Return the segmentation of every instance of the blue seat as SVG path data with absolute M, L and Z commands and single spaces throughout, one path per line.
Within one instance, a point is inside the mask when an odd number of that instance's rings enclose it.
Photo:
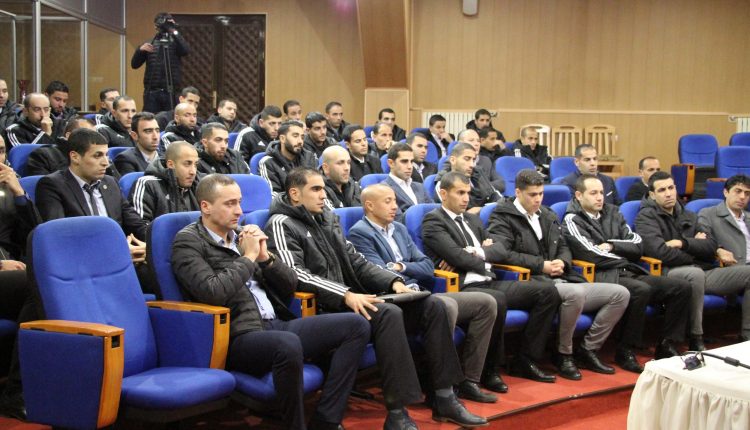
M 421 229 L 422 221 L 425 215 L 440 206 L 440 204 L 434 203 L 423 203 L 414 205 L 408 208 L 404 215 L 404 225 L 406 226 L 409 233 L 415 244 L 420 251 L 424 252 L 424 248 L 421 233 Z
M 446 170 L 450 170 L 450 164 L 449 166 L 450 160 L 449 162 L 450 155 L 446 155 L 441 157 L 440 158 L 437 164 L 436 164 L 438 171 L 444 170 L 447 165 L 448 169 Z
M 503 194 L 508 197 L 515 195 L 515 182 L 516 176 L 521 170 L 528 169 L 535 170 L 535 165 L 531 160 L 521 157 L 504 156 L 498 158 L 495 163 L 496 172 L 502 177 L 506 185 L 505 191 Z
M 740 133 L 736 133 L 731 136 L 729 142 L 729 146 L 750 146 L 750 132 L 742 132 Z
M 424 134 L 422 135 L 429 136 L 430 132 L 429 133 L 429 128 L 419 127 L 415 128 L 413 128 L 410 132 L 410 134 L 417 133 Z
M 260 209 L 245 215 L 244 220 L 244 224 L 253 224 L 257 225 L 261 228 L 265 228 L 265 226 L 269 218 L 269 209 Z
M 119 154 L 131 148 L 127 147 L 110 147 L 107 152 L 109 160 L 114 160 L 118 154 Z
M 19 332 L 19 351 L 25 403 L 29 420 L 54 426 L 73 428 L 97 428 L 111 425 L 118 416 L 161 421 L 172 421 L 224 407 L 235 387 L 235 378 L 224 370 L 229 332 L 228 308 L 185 303 L 145 302 L 132 261 L 124 233 L 116 222 L 106 217 L 75 217 L 49 221 L 37 227 L 31 238 L 31 264 L 36 292 L 41 300 L 46 320 L 23 323 Z
M 382 173 L 378 173 L 372 174 L 365 175 L 360 179 L 359 183 L 361 188 L 363 189 L 370 185 L 376 184 L 381 182 L 385 180 L 388 176 L 388 174 Z
M 725 297 L 709 294 L 704 294 L 704 310 L 711 310 L 713 311 L 726 309 L 728 305 L 728 302 Z
M 482 207 L 480 211 L 479 216 L 485 227 L 486 228 L 488 227 L 489 219 L 492 213 L 495 209 L 498 203 L 494 202 L 492 203 L 486 204 L 486 205 Z
M 425 161 L 435 164 L 437 164 L 440 156 L 438 149 L 433 143 L 429 142 L 428 141 L 427 148 L 427 152 L 425 157 Z
M 159 293 L 163 300 L 171 300 L 182 301 L 183 297 L 171 267 L 172 249 L 172 244 L 177 233 L 183 228 L 198 219 L 200 213 L 196 211 L 166 214 L 156 218 L 152 224 L 147 246 L 147 258 L 155 273 L 159 289 Z M 274 400 L 276 396 L 273 384 L 271 372 L 257 377 L 239 372 L 231 372 L 236 380 L 236 392 L 234 398 L 245 404 L 254 401 L 269 402 Z M 304 392 L 309 393 L 321 388 L 324 376 L 321 370 L 313 365 L 306 364 L 303 370 Z M 290 304 L 290 308 L 299 318 L 301 315 L 301 307 L 298 299 L 294 299 Z
M 724 186 L 728 178 L 710 178 L 706 180 L 705 191 L 705 197 L 709 199 L 716 199 L 723 200 L 724 196 L 723 194 Z
M 640 208 L 641 200 L 637 200 L 635 201 L 630 201 L 622 203 L 619 207 L 619 209 L 625 220 L 632 230 L 636 229 L 634 223 Z
M 230 174 L 229 176 L 237 182 L 242 192 L 242 198 L 241 205 L 244 215 L 260 209 L 269 209 L 272 198 L 271 188 L 266 180 L 259 176 L 250 174 Z
M 132 187 L 138 179 L 144 176 L 144 172 L 132 172 L 122 176 L 119 181 L 119 186 L 122 194 L 125 199 L 128 199 L 130 191 Z
M 557 216 L 559 221 L 562 222 L 566 212 L 569 202 L 557 202 L 550 206 L 551 209 L 555 212 Z
M 234 148 L 235 146 L 236 140 L 239 134 L 238 132 L 232 132 L 228 134 L 228 148 Z
M 632 185 L 641 180 L 641 177 L 637 176 L 622 176 L 615 179 L 615 187 L 619 196 L 623 201 Z
M 35 195 L 36 187 L 38 182 L 44 175 L 34 175 L 32 176 L 28 176 L 20 178 L 19 181 L 20 184 L 31 200 L 31 201 L 35 203 Z
M 449 156 L 452 152 L 455 147 L 459 142 L 455 141 L 452 141 L 448 146 L 446 149 L 446 155 Z
M 30 154 L 35 150 L 44 146 L 41 144 L 32 144 L 28 143 L 18 145 L 11 148 L 9 144 L 7 145 L 9 149 L 8 156 L 7 158 L 9 163 L 18 175 L 22 177 L 26 175 L 25 171 L 27 162 Z
M 678 151 L 680 163 L 689 163 L 693 164 L 697 167 L 714 167 L 718 150 L 718 141 L 713 135 L 703 134 L 692 134 L 679 137 Z
M 344 234 L 344 236 L 348 236 L 349 231 L 352 226 L 364 217 L 364 210 L 360 205 L 355 207 L 351 207 L 335 208 L 334 212 L 339 218 L 339 222 Z
M 388 154 L 383 154 L 380 158 L 381 168 L 384 174 L 385 172 L 386 174 L 390 172 L 390 167 L 388 163 Z
M 89 113 L 82 116 L 89 121 L 95 124 L 96 124 L 97 113 Z
M 264 152 L 260 152 L 262 153 L 257 153 L 252 156 L 250 160 L 250 166 L 251 173 L 255 175 L 259 175 L 259 166 L 260 160 L 267 154 Z
M 549 185 L 543 185 L 544 192 L 542 204 L 546 206 L 550 206 L 553 204 L 561 202 L 569 202 L 571 199 L 571 195 L 570 188 L 565 185 L 558 185 L 553 184 Z
M 433 174 L 428 176 L 424 179 L 423 186 L 428 196 L 434 201 L 436 201 L 437 193 L 436 186 L 436 182 L 437 174 Z
M 716 164 L 717 176 L 720 178 L 727 178 L 739 174 L 750 175 L 750 147 L 742 146 L 730 146 L 719 148 L 716 158 Z
M 553 180 L 557 178 L 562 178 L 573 172 L 577 170 L 574 157 L 557 157 L 553 158 L 550 164 L 550 179 Z
M 365 126 L 364 128 L 363 126 L 363 131 L 364 131 L 367 138 L 371 138 L 370 137 L 374 128 L 374 126 Z
M 723 199 L 714 199 L 708 198 L 706 199 L 701 199 L 693 200 L 685 204 L 685 209 L 690 211 L 696 213 L 700 212 L 703 208 L 716 206 L 724 201 Z

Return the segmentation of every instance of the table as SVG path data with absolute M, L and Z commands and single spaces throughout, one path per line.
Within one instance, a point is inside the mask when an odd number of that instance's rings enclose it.
M 720 360 L 705 356 L 706 366 L 692 371 L 684 370 L 684 365 L 679 356 L 647 363 L 637 382 L 631 398 L 628 419 L 628 429 L 634 430 L 683 429 L 711 430 L 728 429 L 750 429 L 750 369 L 728 365 Z M 737 344 L 707 351 L 722 356 L 730 356 L 750 366 L 750 341 Z

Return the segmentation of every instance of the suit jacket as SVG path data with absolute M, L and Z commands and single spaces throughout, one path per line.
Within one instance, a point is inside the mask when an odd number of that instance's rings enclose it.
M 92 215 L 83 191 L 68 168 L 43 177 L 39 180 L 36 190 L 36 204 L 44 221 L 62 218 Z M 116 181 L 110 176 L 105 175 L 99 188 L 109 217 L 117 222 L 123 229 L 126 234 L 133 234 L 141 240 L 145 240 L 147 223 L 139 217 L 126 199 L 122 197 L 121 191 Z
M 718 246 L 732 252 L 736 260 L 738 265 L 745 265 L 747 260 L 746 238 L 735 221 L 734 217 L 727 207 L 724 201 L 715 206 L 706 208 L 700 211 L 698 215 L 698 222 L 707 235 L 715 240 Z M 744 212 L 745 217 L 744 222 L 750 232 L 750 213 L 746 209 Z
M 396 219 L 400 220 L 406 210 L 414 204 L 410 197 L 406 193 L 389 175 L 383 183 L 387 185 L 393 189 L 396 196 L 398 208 Z M 422 183 L 411 181 L 411 188 L 416 196 L 418 201 L 417 203 L 434 203 L 427 194 Z
M 361 254 L 370 262 L 385 268 L 388 262 L 401 262 L 405 267 L 404 271 L 399 274 L 406 279 L 406 283 L 417 283 L 429 289 L 433 286 L 433 264 L 430 259 L 421 252 L 409 235 L 407 228 L 399 222 L 393 222 L 394 230 L 393 236 L 403 260 L 397 260 L 389 243 L 375 228 L 367 219 L 361 219 L 350 229 L 348 239 Z
M 442 259 L 451 265 L 459 275 L 459 286 L 464 287 L 464 280 L 467 272 L 474 272 L 494 278 L 494 273 L 485 269 L 485 260 L 466 251 L 463 239 L 463 235 L 455 221 L 441 207 L 432 211 L 425 216 L 422 226 L 422 235 L 425 253 L 430 257 L 435 265 L 439 264 Z M 501 243 L 496 242 L 490 246 L 482 247 L 485 253 L 486 262 L 493 263 L 499 263 L 508 258 L 508 251 Z M 471 231 L 480 243 L 489 237 L 478 216 L 465 212 L 463 216 Z
M 148 166 L 150 162 L 145 159 L 143 155 L 137 147 L 130 148 L 122 152 L 115 157 L 114 163 L 118 171 L 122 175 L 134 172 L 144 172 Z
M 423 167 L 421 175 L 415 164 L 412 173 L 412 177 L 411 175 L 412 180 L 416 182 L 423 183 L 425 178 L 429 176 L 437 173 L 437 166 L 433 163 L 432 163 L 426 161 L 422 163 Z

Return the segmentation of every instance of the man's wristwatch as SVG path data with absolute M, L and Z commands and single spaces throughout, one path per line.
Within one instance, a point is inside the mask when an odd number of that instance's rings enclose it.
M 398 270 L 397 267 L 402 266 L 404 266 L 399 263 L 389 262 L 386 264 L 386 268 L 389 270 L 391 270 L 397 272 L 401 272 L 401 270 Z
M 275 254 L 269 252 L 269 257 L 266 261 L 262 262 L 258 262 L 258 266 L 262 269 L 266 268 L 271 265 L 272 265 L 276 258 Z

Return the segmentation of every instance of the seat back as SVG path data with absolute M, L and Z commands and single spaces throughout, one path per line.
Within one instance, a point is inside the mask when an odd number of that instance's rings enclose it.
M 515 192 L 515 182 L 516 176 L 522 169 L 535 169 L 535 165 L 531 160 L 521 157 L 504 156 L 497 159 L 495 163 L 496 172 L 502 177 L 506 185 L 504 196 L 512 196 Z
M 639 200 L 635 200 L 622 203 L 619 207 L 619 209 L 625 220 L 631 229 L 635 230 L 635 220 L 640 209 L 641 201 Z
M 561 202 L 569 202 L 571 199 L 571 193 L 569 187 L 565 185 L 543 185 L 544 192 L 542 204 L 546 206 L 550 206 L 553 204 Z
M 411 237 L 420 251 L 424 252 L 424 247 L 423 245 L 421 228 L 423 219 L 426 214 L 441 206 L 437 203 L 415 204 L 406 210 L 404 217 L 404 223 Z
M 36 187 L 38 182 L 44 175 L 34 175 L 30 176 L 23 177 L 19 179 L 20 184 L 24 190 L 28 195 L 32 202 L 36 203 L 35 200 L 35 195 Z
M 114 160 L 118 154 L 119 154 L 131 148 L 127 147 L 110 147 L 107 152 L 109 160 Z
M 74 217 L 48 221 L 35 229 L 31 239 L 32 247 L 31 269 L 33 284 L 38 291 L 46 319 L 55 319 L 99 323 L 124 328 L 124 377 L 156 367 L 157 359 L 154 336 L 148 312 L 123 231 L 117 223 L 108 217 Z
M 550 205 L 550 208 L 555 212 L 557 216 L 559 221 L 562 222 L 566 212 L 569 202 L 565 202 L 561 201 Z
M 741 133 L 736 133 L 731 136 L 729 142 L 729 146 L 750 146 L 750 132 L 739 132 Z
M 144 175 L 144 172 L 132 172 L 122 176 L 119 181 L 119 185 L 122 195 L 126 200 L 129 196 L 130 191 L 135 182 Z
M 427 152 L 425 157 L 425 161 L 432 163 L 437 164 L 440 156 L 440 154 L 436 145 L 428 141 L 427 146 Z
M 375 174 L 371 174 L 365 175 L 361 178 L 359 182 L 362 189 L 363 189 L 370 185 L 379 183 L 385 180 L 389 175 L 384 173 L 383 174 L 377 173 Z
M 259 175 L 259 165 L 260 161 L 263 157 L 267 155 L 266 153 L 262 152 L 261 153 L 257 153 L 252 156 L 250 160 L 250 166 L 249 166 L 252 174 L 255 175 Z
M 679 137 L 678 151 L 680 163 L 691 163 L 696 165 L 696 167 L 713 167 L 716 161 L 716 157 L 718 150 L 718 141 L 713 135 L 705 134 L 692 134 Z
M 717 175 L 721 178 L 728 178 L 737 174 L 750 174 L 750 147 L 740 146 L 729 146 L 727 147 L 720 147 L 717 154 L 716 163 Z
M 423 186 L 428 196 L 434 201 L 436 200 L 437 191 L 435 187 L 436 187 L 436 182 L 437 174 L 433 174 L 428 176 L 424 179 Z
M 183 301 L 184 299 L 172 269 L 171 261 L 172 255 L 172 245 L 176 234 L 186 226 L 198 220 L 200 212 L 194 211 L 192 212 L 183 212 L 169 213 L 158 217 L 152 222 L 150 232 L 147 238 L 147 257 L 148 263 L 154 272 L 158 284 L 157 297 L 161 300 Z
M 339 218 L 340 227 L 342 228 L 345 237 L 348 237 L 349 230 L 353 225 L 364 217 L 364 210 L 360 205 L 355 207 L 351 207 L 335 208 L 334 211 Z
M 555 157 L 564 156 L 573 156 L 575 152 L 575 148 L 579 145 L 583 143 L 583 133 L 580 127 L 573 125 L 560 125 L 552 128 L 551 133 L 551 142 L 549 147 L 550 155 Z
M 261 228 L 264 228 L 269 218 L 269 209 L 260 209 L 245 215 L 244 220 L 244 224 L 253 224 L 257 225 Z
M 641 180 L 641 176 L 622 176 L 615 179 L 615 187 L 619 196 L 621 200 L 624 200 L 629 190 L 634 183 Z
M 452 152 L 452 151 L 459 142 L 457 141 L 452 141 L 448 146 L 446 149 L 446 155 L 449 156 Z
M 235 148 L 235 143 L 237 138 L 239 134 L 239 132 L 232 132 L 228 134 L 228 148 Z
M 480 211 L 479 216 L 485 227 L 486 228 L 488 227 L 489 219 L 492 213 L 495 209 L 498 203 L 494 202 L 486 205 L 482 207 Z
M 241 205 L 244 215 L 256 210 L 269 208 L 272 198 L 271 188 L 266 180 L 259 176 L 250 174 L 230 174 L 229 176 L 237 182 L 241 189 L 242 197 Z
M 593 146 L 597 151 L 597 155 L 616 155 L 617 153 L 616 143 L 617 139 L 616 130 L 614 126 L 601 124 L 586 126 L 584 132 L 584 142 Z
M 446 155 L 441 157 L 436 165 L 438 171 L 444 170 L 445 169 L 447 165 L 447 170 L 450 170 L 450 163 L 449 158 L 450 160 L 450 155 Z
M 374 126 L 366 126 L 362 128 L 365 133 L 367 138 L 371 138 L 371 135 L 374 128 Z
M 558 157 L 551 160 L 550 167 L 550 179 L 553 180 L 557 178 L 561 178 L 566 176 L 571 173 L 577 170 L 575 163 L 575 157 Z
M 725 200 L 721 199 L 705 198 L 707 199 L 701 199 L 693 200 L 685 204 L 685 209 L 692 212 L 697 213 L 701 210 L 707 207 L 712 207 L 717 205 L 723 202 Z
M 384 174 L 385 173 L 389 173 L 390 171 L 390 167 L 388 163 L 388 154 L 383 154 L 380 158 L 381 168 Z
M 29 156 L 33 151 L 45 145 L 26 143 L 15 146 L 11 148 L 9 144 L 5 146 L 10 147 L 8 154 L 8 161 L 18 175 L 22 177 L 26 176 L 25 171 Z
M 549 146 L 550 142 L 551 134 L 551 128 L 549 125 L 541 124 L 527 124 L 521 126 L 519 130 L 519 138 L 523 129 L 529 127 L 533 128 L 537 131 L 539 139 L 538 145 L 542 145 Z

